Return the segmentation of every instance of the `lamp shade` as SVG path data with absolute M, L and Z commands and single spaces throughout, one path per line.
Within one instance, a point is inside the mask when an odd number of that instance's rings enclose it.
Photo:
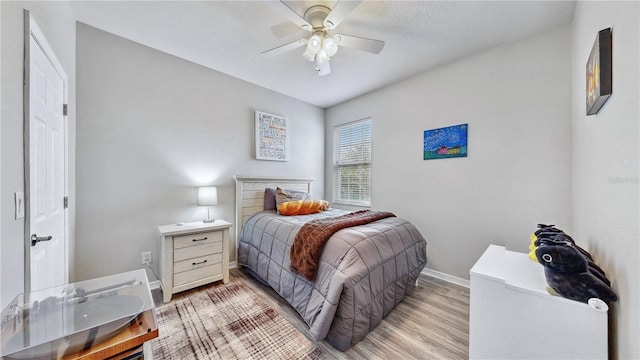
M 218 201 L 217 194 L 217 187 L 198 187 L 198 205 L 203 206 L 208 206 L 217 205 Z
M 310 61 L 314 61 L 315 57 L 316 51 L 308 48 L 304 51 L 303 56 Z
M 322 43 L 322 39 L 319 35 L 315 34 L 309 38 L 307 45 L 307 48 L 314 51 L 318 51 L 320 48 Z
M 328 63 L 330 59 L 325 49 L 323 48 L 319 50 L 317 54 L 317 61 L 319 64 Z
M 323 39 L 323 47 L 326 51 L 326 52 L 329 57 L 333 57 L 337 52 L 338 50 L 338 46 L 334 40 L 330 37 L 328 36 Z

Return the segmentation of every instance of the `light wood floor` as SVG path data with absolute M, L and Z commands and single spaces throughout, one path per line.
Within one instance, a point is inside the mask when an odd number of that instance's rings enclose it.
M 469 289 L 430 277 L 421 275 L 418 285 L 366 338 L 345 352 L 340 352 L 324 341 L 316 342 L 317 346 L 323 351 L 327 359 L 393 359 L 397 358 L 408 359 L 468 359 L 469 299 Z M 296 311 L 289 305 L 272 289 L 263 285 L 242 271 L 234 269 L 230 271 L 231 281 L 241 281 L 251 286 L 284 317 L 312 341 L 308 333 L 308 327 Z M 153 295 L 157 302 L 161 303 L 161 296 Z

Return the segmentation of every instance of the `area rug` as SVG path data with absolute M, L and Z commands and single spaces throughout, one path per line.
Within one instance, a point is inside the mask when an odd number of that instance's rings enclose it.
M 157 308 L 159 337 L 152 341 L 153 354 L 154 360 L 173 359 L 317 359 L 322 357 L 322 351 L 261 298 L 248 286 L 238 280 L 230 284 L 207 288 L 191 292 Z

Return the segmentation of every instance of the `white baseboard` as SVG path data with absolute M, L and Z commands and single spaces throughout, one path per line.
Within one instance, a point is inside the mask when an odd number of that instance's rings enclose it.
M 449 282 L 453 284 L 468 288 L 470 287 L 470 281 L 468 280 L 444 273 L 430 269 L 426 268 L 420 273 L 422 274 L 436 278 L 445 281 Z
M 235 261 L 233 261 L 229 263 L 229 268 L 232 269 L 237 268 L 237 262 Z
M 158 280 L 154 280 L 156 281 L 150 281 L 149 283 L 150 289 L 157 289 L 161 287 L 161 282 Z

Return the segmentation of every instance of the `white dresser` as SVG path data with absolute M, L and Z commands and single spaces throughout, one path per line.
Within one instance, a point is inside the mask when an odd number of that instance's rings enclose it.
M 608 355 L 607 312 L 593 309 L 589 305 L 557 296 L 552 296 L 548 292 L 543 266 L 530 260 L 527 254 L 509 251 L 502 246 L 490 245 L 470 271 L 470 308 L 469 355 L 470 359 L 606 359 Z
M 223 279 L 224 284 L 229 281 L 229 229 L 232 223 L 222 220 L 216 220 L 211 223 L 195 222 L 185 223 L 181 225 L 173 224 L 158 226 L 161 237 L 160 279 L 163 293 L 163 299 L 165 303 L 171 300 L 172 294 Z

